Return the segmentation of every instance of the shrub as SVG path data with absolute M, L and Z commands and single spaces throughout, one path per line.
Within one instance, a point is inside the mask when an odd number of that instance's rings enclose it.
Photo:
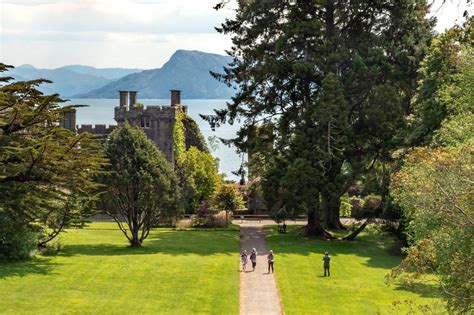
M 340 216 L 343 217 L 348 217 L 351 215 L 352 205 L 349 199 L 349 198 L 348 194 L 344 194 L 341 198 L 340 211 Z
M 3 216 L 0 219 L 0 259 L 7 259 L 11 260 L 24 259 L 28 258 L 33 250 L 37 247 L 38 241 L 38 233 L 33 230 L 30 226 L 17 223 Z
M 192 227 L 199 228 L 223 228 L 227 226 L 227 223 L 225 217 L 225 213 L 224 211 L 224 215 L 210 214 L 208 214 L 204 216 L 192 216 L 191 220 L 192 222 Z

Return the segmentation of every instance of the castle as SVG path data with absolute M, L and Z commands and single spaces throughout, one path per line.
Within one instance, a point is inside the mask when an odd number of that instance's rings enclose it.
M 119 105 L 114 108 L 114 120 L 120 125 L 127 121 L 130 125 L 140 127 L 162 152 L 171 163 L 174 163 L 173 139 L 172 135 L 173 125 L 180 110 L 187 115 L 187 106 L 181 104 L 181 90 L 171 90 L 171 104 L 167 106 L 159 106 L 157 105 L 144 107 L 143 105 L 137 103 L 137 91 L 119 91 L 120 101 Z M 76 126 L 76 110 L 65 113 L 60 123 L 62 127 L 81 133 L 87 132 L 106 138 L 118 125 L 112 125 L 108 126 L 100 124 L 94 126 L 89 124 L 84 124 L 80 126 Z M 188 118 L 184 123 L 186 128 L 186 147 L 193 145 L 201 149 L 205 147 L 201 140 L 196 135 L 196 130 L 193 130 L 192 120 Z

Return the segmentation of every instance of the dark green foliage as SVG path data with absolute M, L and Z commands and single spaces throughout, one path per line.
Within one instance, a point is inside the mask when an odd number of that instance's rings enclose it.
M 39 233 L 35 231 L 33 227 L 16 222 L 6 216 L 0 216 L 0 259 L 24 259 L 29 257 L 31 253 L 38 245 L 38 241 Z
M 370 171 L 370 166 L 377 160 L 387 160 L 390 153 L 402 143 L 399 133 L 404 124 L 404 115 L 410 111 L 410 101 L 415 91 L 418 65 L 430 40 L 432 22 L 425 19 L 428 7 L 425 1 L 406 0 L 400 1 L 302 1 L 292 5 L 285 1 L 257 1 L 241 2 L 235 19 L 226 21 L 218 30 L 232 37 L 233 46 L 229 53 L 233 58 L 233 64 L 215 77 L 228 84 L 237 86 L 240 90 L 224 110 L 216 111 L 216 115 L 206 117 L 213 127 L 243 119 L 244 124 L 234 142 L 240 150 L 274 158 L 264 160 L 270 166 L 261 185 L 267 185 L 265 197 L 271 207 L 284 207 L 290 212 L 319 208 L 319 200 L 323 201 L 324 223 L 331 228 L 341 228 L 339 217 L 340 196 L 345 193 L 354 179 Z M 270 125 L 273 133 L 266 144 L 253 142 L 250 138 L 258 124 Z
M 177 178 L 171 165 L 160 151 L 141 129 L 132 127 L 126 123 L 111 133 L 106 144 L 106 155 L 111 162 L 106 168 L 107 173 L 100 178 L 101 183 L 106 187 L 101 199 L 101 204 L 104 210 L 113 217 L 122 231 L 129 241 L 132 247 L 141 247 L 144 240 L 148 235 L 151 228 L 156 225 L 162 220 L 175 216 L 179 213 L 180 195 Z
M 64 115 L 74 109 L 69 106 L 59 106 L 62 101 L 58 95 L 44 95 L 37 89 L 38 85 L 49 82 L 44 80 L 37 80 L 21 82 L 13 82 L 7 77 L 2 77 L 0 89 L 0 216 L 12 224 L 29 239 L 31 235 L 26 231 L 34 224 L 37 228 L 39 238 L 37 242 L 42 246 L 55 237 L 66 227 L 76 223 L 89 213 L 97 197 L 92 193 L 97 187 L 93 179 L 105 162 L 101 154 L 100 142 L 89 134 L 78 134 L 62 128 L 59 123 Z M 0 72 L 5 71 L 8 67 L 0 63 Z M 9 234 L 12 240 L 23 236 Z

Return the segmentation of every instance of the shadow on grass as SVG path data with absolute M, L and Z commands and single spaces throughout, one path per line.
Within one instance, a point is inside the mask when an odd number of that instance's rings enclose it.
M 64 245 L 63 251 L 39 255 L 31 259 L 20 261 L 0 261 L 0 279 L 15 276 L 21 277 L 31 274 L 35 274 L 46 275 L 51 273 L 58 264 L 54 257 L 69 257 L 78 255 L 91 256 L 148 255 L 159 253 L 169 255 L 183 255 L 192 254 L 204 256 L 218 254 L 234 255 L 239 256 L 239 246 L 238 248 L 239 237 L 238 230 L 233 227 L 226 229 L 182 230 L 157 229 L 151 232 L 149 236 L 144 242 L 142 248 L 131 248 L 128 244 L 126 237 L 122 235 L 108 239 L 103 239 L 101 234 L 94 238 L 88 240 L 89 243 L 69 244 Z M 109 230 L 107 229 L 86 229 L 78 231 L 81 233 L 95 232 L 98 230 Z
M 65 246 L 63 251 L 57 255 L 61 256 L 87 255 L 96 256 L 138 255 L 149 255 L 159 253 L 170 255 L 179 255 L 194 254 L 203 256 L 217 254 L 239 255 L 238 243 L 239 235 L 235 229 L 206 230 L 155 230 L 145 239 L 141 248 L 131 248 L 122 234 L 123 242 L 118 244 L 105 243 L 85 244 L 69 244 Z
M 339 255 L 353 255 L 368 258 L 365 263 L 368 267 L 385 269 L 390 270 L 399 264 L 401 257 L 389 254 L 389 249 L 393 242 L 392 238 L 379 234 L 375 235 L 371 233 L 361 233 L 354 241 L 332 240 L 327 240 L 309 237 L 303 235 L 301 226 L 289 226 L 286 234 L 280 234 L 274 226 L 266 227 L 267 235 L 267 240 L 278 250 L 278 254 L 289 254 L 308 255 L 317 254 L 321 255 L 321 259 L 327 250 L 331 256 L 336 257 Z
M 52 271 L 59 263 L 52 262 L 50 258 L 32 258 L 27 260 L 21 261 L 0 261 L 0 279 L 12 277 L 23 277 L 30 274 L 46 275 L 52 273 Z
M 440 288 L 433 284 L 427 283 L 412 283 L 414 284 L 406 285 L 400 284 L 396 285 L 395 290 L 400 291 L 407 291 L 415 293 L 419 295 L 419 296 L 426 297 L 434 298 L 439 297 L 442 295 L 442 291 Z

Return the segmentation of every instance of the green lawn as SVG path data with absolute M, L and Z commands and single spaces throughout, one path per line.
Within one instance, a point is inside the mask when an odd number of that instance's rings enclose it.
M 414 304 L 430 304 L 431 309 L 442 312 L 443 307 L 439 298 L 439 289 L 429 284 L 419 285 L 415 288 L 410 288 L 397 284 L 386 285 L 383 278 L 400 262 L 401 258 L 390 254 L 387 249 L 393 241 L 389 238 L 371 233 L 363 233 L 354 241 L 328 241 L 304 238 L 301 234 L 301 227 L 289 226 L 288 234 L 278 234 L 275 226 L 267 228 L 269 247 L 275 251 L 275 271 L 278 287 L 282 300 L 283 307 L 286 314 L 404 314 L 409 310 L 404 306 L 393 307 L 391 302 L 409 300 Z M 325 250 L 331 254 L 331 278 L 324 278 L 322 258 Z M 416 313 L 424 313 L 417 307 L 413 307 Z
M 239 283 L 238 262 L 239 240 L 238 228 L 223 230 L 197 230 L 175 231 L 168 229 L 159 229 L 151 233 L 141 250 L 128 248 L 124 237 L 114 223 L 95 223 L 82 230 L 70 230 L 61 237 L 65 249 L 57 255 L 39 255 L 30 261 L 11 263 L 0 262 L 0 313 L 37 314 L 55 314 L 60 313 L 137 314 L 171 313 L 176 314 L 197 313 L 238 314 L 238 291 Z

